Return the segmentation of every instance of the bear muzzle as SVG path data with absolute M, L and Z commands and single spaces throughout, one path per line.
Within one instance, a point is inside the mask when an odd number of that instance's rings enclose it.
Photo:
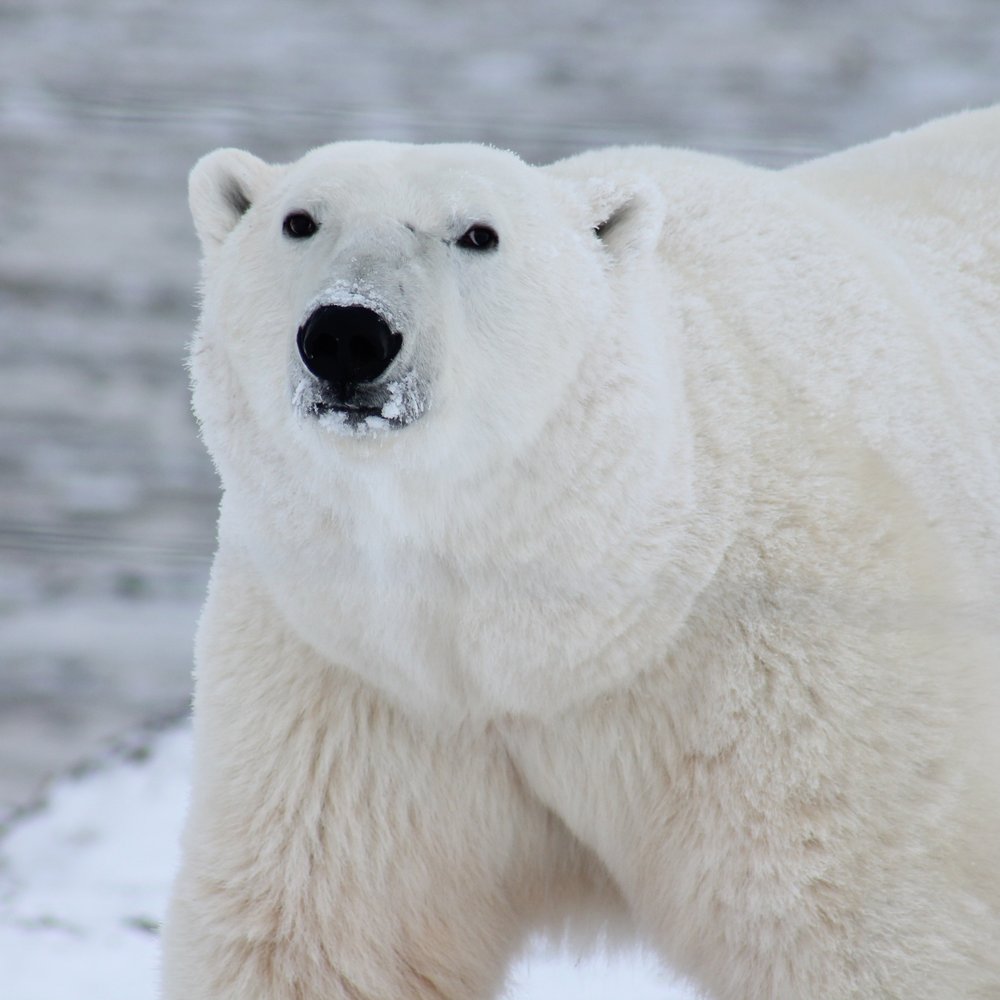
M 356 396 L 385 373 L 401 349 L 403 337 L 394 331 L 380 314 L 366 306 L 325 304 L 318 307 L 307 317 L 298 330 L 297 344 L 300 357 L 307 370 L 323 383 L 323 395 L 345 408 L 351 408 Z

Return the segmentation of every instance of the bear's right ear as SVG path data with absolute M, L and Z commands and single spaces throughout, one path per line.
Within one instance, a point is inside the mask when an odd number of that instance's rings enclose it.
M 203 156 L 191 170 L 188 183 L 189 203 L 196 231 L 205 254 L 209 255 L 219 247 L 267 185 L 275 167 L 247 152 L 233 148 L 221 148 Z
M 589 207 L 589 223 L 595 236 L 620 260 L 651 252 L 660 238 L 666 212 L 665 202 L 657 186 L 646 176 L 628 171 L 615 171 L 607 175 L 588 179 L 584 187 L 586 201 Z

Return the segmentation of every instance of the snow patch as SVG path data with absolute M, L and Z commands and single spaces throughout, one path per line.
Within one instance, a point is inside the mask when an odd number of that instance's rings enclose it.
M 369 309 L 377 313 L 390 327 L 395 332 L 399 332 L 400 324 L 393 306 L 367 283 L 338 281 L 321 290 L 307 305 L 300 320 L 300 326 L 321 306 L 357 306 Z
M 383 406 L 381 412 L 382 417 L 400 424 L 409 423 L 421 415 L 426 407 L 426 397 L 420 388 L 415 372 L 411 370 L 387 384 L 389 398 Z

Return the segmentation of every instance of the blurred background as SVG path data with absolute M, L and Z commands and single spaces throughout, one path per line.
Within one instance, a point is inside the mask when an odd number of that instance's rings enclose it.
M 47 778 L 95 759 L 114 741 L 129 740 L 141 747 L 146 732 L 184 716 L 190 694 L 191 640 L 213 548 L 217 485 L 189 414 L 183 355 L 195 319 L 197 250 L 186 209 L 186 172 L 199 155 L 217 146 L 236 145 L 275 160 L 296 158 L 309 147 L 337 139 L 470 140 L 511 148 L 530 161 L 547 161 L 596 145 L 631 142 L 687 145 L 776 167 L 1000 98 L 1000 5 L 994 0 L 601 0 L 511 0 L 490 4 L 466 0 L 189 0 L 0 0 L 0 824 L 39 799 Z

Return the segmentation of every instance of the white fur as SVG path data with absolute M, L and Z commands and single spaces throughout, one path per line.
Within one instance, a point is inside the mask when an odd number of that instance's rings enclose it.
M 195 791 L 164 949 L 168 1000 L 357 1000 L 495 996 L 509 959 L 532 929 L 627 927 L 720 1000 L 1000 998 L 1000 245 L 1000 109 L 966 114 L 790 171 L 769 172 L 694 153 L 644 148 L 596 151 L 541 169 L 481 147 L 337 143 L 280 168 L 228 149 L 206 156 L 192 172 L 190 200 L 205 253 L 203 316 L 192 352 L 196 411 L 224 484 L 217 559 L 197 645 Z M 306 413 L 294 332 L 312 303 L 374 304 L 405 337 L 399 363 L 418 406 L 409 426 L 332 427 Z M 495 227 L 500 247 L 478 254 L 453 242 L 473 222 Z M 309 210 L 320 226 L 309 240 L 288 240 L 280 225 L 290 210 Z

